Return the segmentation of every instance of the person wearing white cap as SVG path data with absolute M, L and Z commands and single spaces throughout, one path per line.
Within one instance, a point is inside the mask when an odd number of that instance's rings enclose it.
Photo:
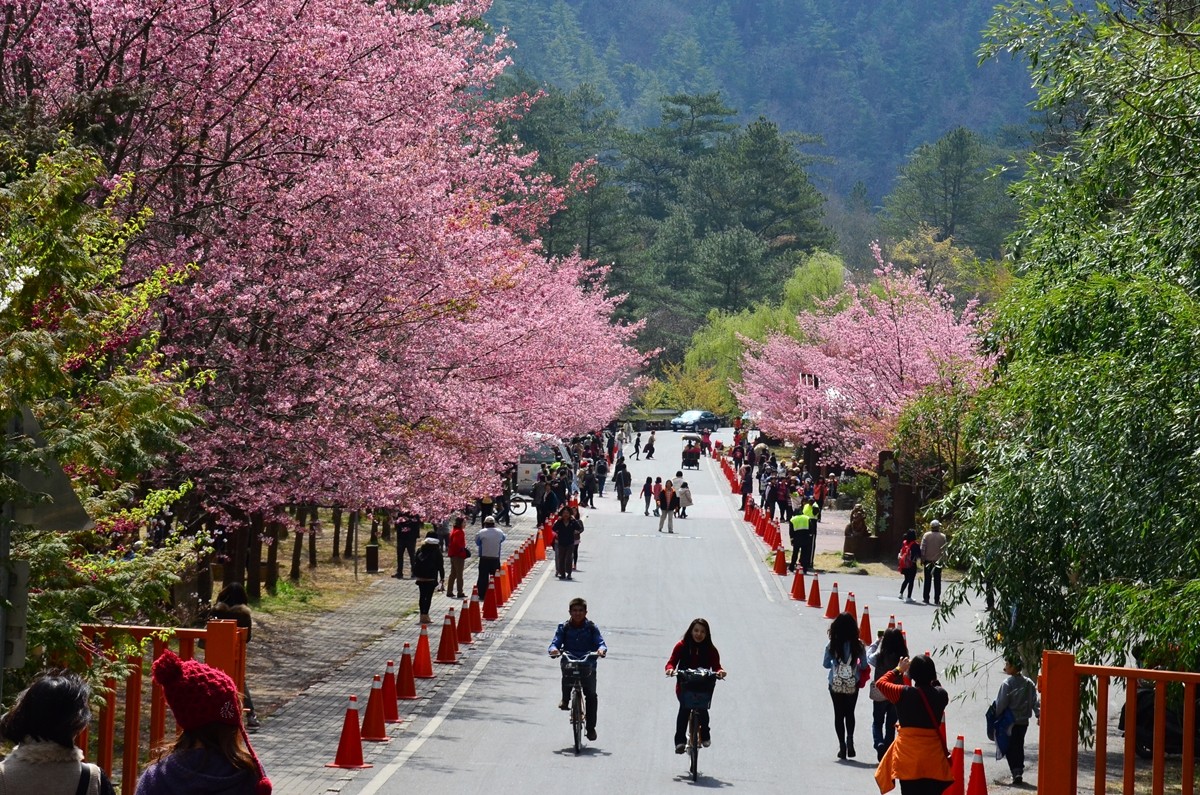
M 921 558 L 924 564 L 924 577 L 923 600 L 926 605 L 930 603 L 931 583 L 933 587 L 934 604 L 940 604 L 941 578 L 941 565 L 940 561 L 947 538 L 941 531 L 941 524 L 939 520 L 935 519 L 930 522 L 928 531 L 921 538 Z

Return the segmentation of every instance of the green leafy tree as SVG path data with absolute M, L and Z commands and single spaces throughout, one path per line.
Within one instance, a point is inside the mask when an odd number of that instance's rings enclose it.
M 6 419 L 27 406 L 38 420 L 49 451 L 63 466 L 96 526 L 94 530 L 75 534 L 35 531 L 24 525 L 12 525 L 13 557 L 30 561 L 35 591 L 31 594 L 28 618 L 29 671 L 54 661 L 75 659 L 79 622 L 100 620 L 169 622 L 170 587 L 191 559 L 194 539 L 167 546 L 152 555 L 132 554 L 131 546 L 150 516 L 187 490 L 187 484 L 171 484 L 167 491 L 147 491 L 144 477 L 171 451 L 179 449 L 177 438 L 196 422 L 185 401 L 189 383 L 161 366 L 150 303 L 187 275 L 187 267 L 165 267 L 141 282 L 129 279 L 121 270 L 126 247 L 142 228 L 145 213 L 124 221 L 116 210 L 128 193 L 127 179 L 108 179 L 97 155 L 67 143 L 65 138 L 30 165 L 11 141 L 0 141 L 5 182 L 0 186 L 0 415 Z M 37 466 L 29 437 L 0 439 L 0 501 L 28 502 L 35 497 L 7 475 L 10 467 Z
M 998 306 L 993 343 L 1003 356 L 995 385 L 984 392 L 975 423 L 981 473 L 949 498 L 963 524 L 953 546 L 968 569 L 966 588 L 991 583 L 1003 609 L 987 615 L 981 630 L 986 643 L 1022 653 L 1033 664 L 1043 648 L 1071 649 L 1094 661 L 1122 660 L 1134 648 L 1174 649 L 1173 664 L 1193 669 L 1200 661 L 1200 628 L 1172 618 L 1195 606 L 1200 484 L 1194 453 L 1200 448 L 1200 385 L 1194 364 L 1200 354 L 1200 139 L 1194 134 L 1200 119 L 1193 27 L 1162 4 L 1131 4 L 1087 14 L 1068 2 L 1011 2 L 998 10 L 990 32 L 990 52 L 1021 51 L 1030 59 L 1043 111 L 1079 122 L 1061 133 L 1058 147 L 1036 150 L 1016 191 L 1022 213 L 1015 260 L 1022 280 Z

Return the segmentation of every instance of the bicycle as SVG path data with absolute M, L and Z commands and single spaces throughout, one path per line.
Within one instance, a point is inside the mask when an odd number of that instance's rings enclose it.
M 509 512 L 515 516 L 521 516 L 526 512 L 527 508 L 531 501 L 523 496 L 513 492 L 508 499 L 508 503 Z
M 586 717 L 585 712 L 582 680 L 583 666 L 595 657 L 599 657 L 599 652 L 589 652 L 581 657 L 575 657 L 564 651 L 559 653 L 565 662 L 563 669 L 564 675 L 571 678 L 571 693 L 568 704 L 570 722 L 572 727 L 574 751 L 577 756 L 581 751 L 584 727 Z
M 689 754 L 690 772 L 693 782 L 698 781 L 698 761 L 700 748 L 703 744 L 700 735 L 700 711 L 709 709 L 711 704 L 712 689 L 693 689 L 708 680 L 719 681 L 717 672 L 709 668 L 698 668 L 696 669 L 676 669 L 673 675 L 681 680 L 680 695 L 681 706 L 689 710 L 687 742 L 686 752 Z

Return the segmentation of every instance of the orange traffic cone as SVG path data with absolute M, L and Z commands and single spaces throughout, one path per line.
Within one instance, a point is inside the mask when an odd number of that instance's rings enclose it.
M 493 574 L 490 578 L 489 586 L 484 597 L 482 612 L 482 618 L 490 621 L 494 621 L 498 619 L 498 610 L 496 598 L 496 582 L 495 577 Z
M 432 667 L 430 648 L 428 637 L 427 625 L 422 624 L 414 663 L 414 674 L 415 678 L 429 679 L 435 676 Z
M 802 567 L 797 567 L 794 576 L 790 595 L 792 600 L 801 601 L 805 601 L 804 571 Z
M 382 695 L 383 717 L 385 723 L 401 723 L 398 708 L 397 694 L 393 660 L 387 660 L 386 671 L 382 683 Z
M 869 607 L 864 604 L 859 629 L 859 638 L 864 645 L 870 645 L 873 641 L 869 613 Z
M 812 583 L 807 604 L 809 607 L 821 608 L 821 600 L 818 582 L 818 577 L 814 574 L 812 579 Z
M 969 781 L 967 788 L 966 795 L 987 795 L 987 785 L 981 749 L 976 748 L 974 752 Z
M 854 592 L 848 592 L 845 608 L 845 612 L 849 613 L 857 623 L 858 617 Z
M 470 600 L 469 623 L 470 629 L 473 634 L 478 634 L 483 632 L 481 605 L 478 595 L 478 588 L 473 586 L 473 592 Z
M 832 619 L 836 617 L 841 613 L 838 594 L 838 586 L 835 581 L 832 586 L 831 594 L 827 603 L 827 607 L 825 615 L 826 619 Z
M 453 625 L 453 617 L 452 612 L 448 612 L 445 617 L 439 643 L 439 649 L 435 662 L 439 664 L 457 664 L 456 654 L 455 631 Z
M 415 700 L 419 698 L 416 691 L 412 656 L 409 643 L 404 643 L 396 688 L 398 700 Z
M 343 726 L 334 762 L 326 764 L 325 767 L 354 769 L 369 768 L 373 765 L 364 764 L 361 742 L 356 696 L 350 695 L 344 719 Z
M 536 533 L 536 543 L 534 547 L 534 557 L 535 561 L 542 561 L 546 560 L 546 550 L 543 533 Z
M 448 608 L 447 614 L 449 619 L 449 623 L 451 631 L 451 639 L 453 642 L 453 648 L 456 659 L 462 653 L 458 641 L 457 618 L 454 608 Z
M 888 624 L 887 629 L 896 629 L 896 621 L 894 615 L 889 615 L 889 620 Z
M 951 757 L 951 764 L 954 782 L 951 786 L 944 791 L 944 795 L 965 795 L 964 756 L 964 737 L 960 735 L 957 738 Z
M 785 552 L 782 547 L 775 547 L 774 569 L 773 569 L 775 575 L 786 575 L 787 564 Z
M 382 698 L 382 684 L 380 675 L 376 674 L 373 678 L 371 691 L 363 720 L 361 736 L 362 741 L 389 742 L 384 722 Z
M 458 619 L 456 639 L 459 645 L 469 645 L 473 643 L 470 624 L 469 609 L 469 602 L 465 599 L 462 604 L 462 609 Z

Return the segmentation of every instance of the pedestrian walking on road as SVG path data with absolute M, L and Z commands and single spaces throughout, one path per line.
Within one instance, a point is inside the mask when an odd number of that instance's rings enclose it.
M 655 499 L 654 485 L 651 477 L 648 475 L 639 495 L 643 497 L 645 506 L 644 515 L 649 516 L 652 501 Z
M 440 590 L 445 579 L 445 568 L 439 540 L 435 531 L 431 530 L 419 547 L 413 563 L 413 570 L 419 593 L 419 607 L 420 623 L 425 624 L 432 623 L 429 614 L 435 589 Z M 490 516 L 483 521 L 494 526 L 495 518 Z
M 1022 673 L 1022 663 L 1017 656 L 1007 658 L 1004 670 L 1008 677 L 1001 685 L 996 700 L 996 715 L 1003 715 L 1006 709 L 1012 711 L 1012 721 L 1006 730 L 997 730 L 997 743 L 1001 745 L 1000 731 L 1007 731 L 1007 741 L 1004 745 L 1004 756 L 1008 763 L 1014 786 L 1022 786 L 1025 763 L 1024 743 L 1030 720 L 1036 713 L 1040 718 L 1040 706 L 1036 684 Z
M 627 507 L 631 494 L 631 489 L 632 477 L 627 468 L 623 460 L 620 460 L 615 466 L 615 470 L 612 478 L 614 486 L 619 502 L 621 512 L 626 512 Z
M 923 600 L 926 605 L 930 603 L 931 584 L 933 589 L 934 604 L 940 604 L 941 578 L 941 566 L 940 561 L 947 538 L 942 532 L 940 521 L 935 519 L 930 522 L 929 529 L 922 537 L 920 544 L 920 556 L 924 566 L 924 577 Z
M 152 679 L 161 687 L 181 733 L 169 750 L 142 773 L 134 795 L 270 795 L 272 786 L 251 746 L 242 723 L 237 687 L 231 678 L 221 670 L 194 660 L 180 660 L 171 650 L 166 650 L 152 665 Z
M 635 437 L 633 449 L 633 458 L 636 460 L 640 460 L 640 453 L 642 448 L 641 435 L 639 431 Z
M 494 520 L 490 521 L 485 520 L 483 527 L 476 535 L 475 539 L 479 554 L 477 589 L 481 603 L 488 589 L 490 577 L 501 568 L 501 550 L 502 544 L 506 539 L 506 535 L 495 526 Z
M 888 671 L 876 682 L 876 686 L 886 699 L 896 705 L 899 727 L 895 740 L 880 761 L 875 774 L 876 782 L 881 793 L 890 792 L 898 779 L 903 795 L 941 795 L 954 779 L 945 742 L 940 733 L 941 720 L 950 697 L 937 680 L 935 665 L 927 654 L 912 658 L 902 658 L 894 669 Z M 906 673 L 913 684 L 907 687 L 902 681 Z
M 838 759 L 854 758 L 856 754 L 854 742 L 855 712 L 860 685 L 864 672 L 870 671 L 865 649 L 859 637 L 857 623 L 851 613 L 843 612 L 834 619 L 829 628 L 829 643 L 825 650 L 823 665 L 828 671 L 828 687 L 834 710 L 834 724 L 839 746 Z
M 655 450 L 655 431 L 651 431 L 643 450 L 645 454 L 646 460 L 652 460 Z
M 404 560 L 406 552 L 411 566 L 415 557 L 416 548 L 422 524 L 421 518 L 411 514 L 400 514 L 397 518 L 396 523 L 397 545 L 396 543 L 397 565 L 396 572 L 394 576 L 399 579 L 404 579 Z
M 666 676 L 674 676 L 678 669 L 689 669 L 706 668 L 715 671 L 717 678 L 725 678 L 726 672 L 721 665 L 719 653 L 712 641 L 709 624 L 705 618 L 696 618 L 691 623 L 687 631 L 675 645 L 665 666 Z M 674 736 L 675 753 L 680 754 L 685 753 L 687 726 L 691 710 L 683 705 L 681 682 L 676 681 L 675 693 L 679 703 Z M 711 729 L 708 709 L 699 710 L 700 738 L 702 747 L 709 747 L 711 743 Z M 688 688 L 697 691 L 706 691 L 710 697 L 715 687 L 715 680 L 707 679 Z
M 460 599 L 465 598 L 464 587 L 464 569 L 466 560 L 470 554 L 466 544 L 465 527 L 465 517 L 457 516 L 454 521 L 450 533 L 447 550 L 447 556 L 450 560 L 450 573 L 446 588 L 447 596 Z
M 886 672 L 895 668 L 901 659 L 910 656 L 902 630 L 894 627 L 880 632 L 880 636 L 868 651 L 868 662 L 873 666 L 872 685 L 868 693 L 872 703 L 872 736 L 877 755 L 877 760 L 881 760 L 894 740 L 897 716 L 895 704 L 885 698 L 878 689 L 876 683 Z
M 45 793 L 83 793 L 87 795 L 114 795 L 114 787 L 104 772 L 96 765 L 83 762 L 83 752 L 76 747 L 76 737 L 88 727 L 91 717 L 89 705 L 90 689 L 77 673 L 49 671 L 43 673 L 18 695 L 11 709 L 0 718 L 0 736 L 15 746 L 0 763 L 0 792 L 15 795 Z
M 913 601 L 912 595 L 920 557 L 920 547 L 916 540 L 915 531 L 910 529 L 904 536 L 897 560 L 899 571 L 904 577 L 900 590 L 899 598 L 909 602 Z
M 678 497 L 680 509 L 679 514 L 679 518 L 687 518 L 687 509 L 693 505 L 693 496 L 687 481 L 682 481 L 678 491 Z
M 664 521 L 668 528 L 668 532 L 673 534 L 673 518 L 680 505 L 678 496 L 675 491 L 671 480 L 667 480 L 657 498 L 659 520 L 658 532 L 662 532 Z

